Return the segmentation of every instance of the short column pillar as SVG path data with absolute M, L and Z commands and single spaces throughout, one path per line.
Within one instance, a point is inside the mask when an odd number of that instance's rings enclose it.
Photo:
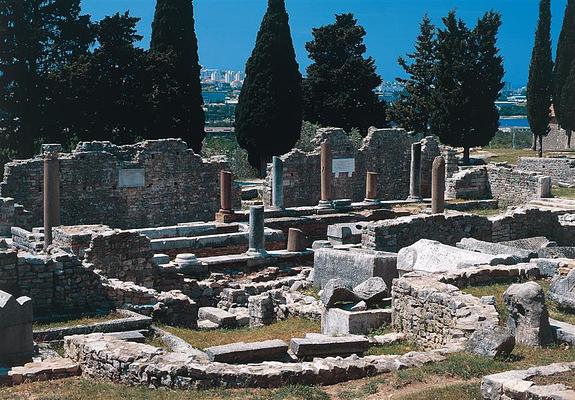
M 332 202 L 333 198 L 332 189 L 332 181 L 333 177 L 332 172 L 332 152 L 331 145 L 328 140 L 321 144 L 321 199 L 319 203 L 319 208 L 332 208 Z
M 267 253 L 265 249 L 265 229 L 264 225 L 265 223 L 264 206 L 250 206 L 249 221 L 249 248 L 247 254 L 252 255 L 267 256 Z
M 274 156 L 273 159 L 273 164 L 272 171 L 273 169 L 272 196 L 272 207 L 276 209 L 284 209 L 283 192 L 283 162 L 280 157 Z
M 374 172 L 366 172 L 366 193 L 365 202 L 375 203 L 379 202 L 377 192 L 377 182 L 378 174 Z
M 60 225 L 60 176 L 58 155 L 60 150 L 60 145 L 43 145 L 44 165 L 44 179 L 43 186 L 44 194 L 43 198 L 44 208 L 44 249 L 46 250 L 53 243 L 52 227 Z
M 228 171 L 223 171 L 223 169 L 220 173 L 220 213 L 233 214 L 231 195 L 232 173 Z
M 445 173 L 446 175 L 445 166 L 445 159 L 441 156 L 439 156 L 434 159 L 432 166 L 432 213 L 436 214 L 439 213 L 443 213 L 445 210 Z
M 290 252 L 301 252 L 307 250 L 307 240 L 306 236 L 302 230 L 294 228 L 290 228 L 288 232 L 288 241 L 287 250 Z
M 412 143 L 411 150 L 410 180 L 410 187 L 409 200 L 421 200 L 421 142 Z

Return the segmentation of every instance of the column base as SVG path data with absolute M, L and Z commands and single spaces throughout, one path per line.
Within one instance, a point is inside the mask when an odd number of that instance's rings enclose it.
M 215 221 L 221 223 L 226 223 L 237 222 L 239 219 L 238 215 L 235 214 L 233 210 L 232 211 L 226 210 L 221 210 L 215 214 Z
M 256 257 L 265 258 L 269 257 L 269 253 L 264 249 L 259 249 L 261 250 L 255 249 L 249 249 L 245 254 L 249 256 Z
M 366 204 L 371 205 L 376 205 L 381 204 L 381 200 L 377 199 L 369 199 L 365 198 L 363 202 Z
M 320 200 L 319 204 L 315 207 L 318 209 L 333 209 L 334 207 L 333 202 L 329 200 Z
M 423 201 L 423 197 L 419 196 L 414 196 L 410 195 L 406 200 L 410 201 L 414 201 L 419 202 Z

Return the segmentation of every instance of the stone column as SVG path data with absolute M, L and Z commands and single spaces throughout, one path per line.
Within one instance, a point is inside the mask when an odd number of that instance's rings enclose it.
M 250 206 L 249 221 L 249 248 L 247 254 L 254 255 L 267 256 L 267 253 L 265 249 L 265 238 L 264 225 L 265 221 L 264 216 L 264 206 Z
M 373 203 L 378 202 L 377 189 L 377 180 L 378 174 L 374 172 L 366 172 L 366 193 L 365 202 Z
M 432 213 L 443 213 L 445 210 L 445 173 L 445 159 L 441 156 L 437 156 L 434 160 L 432 167 Z
M 223 214 L 233 214 L 231 194 L 232 186 L 232 173 L 228 171 L 223 171 L 223 169 L 220 173 L 220 201 L 221 207 L 219 212 Z
M 333 195 L 332 192 L 332 152 L 331 145 L 328 140 L 321 144 L 321 199 L 319 205 L 320 208 L 331 208 L 332 206 Z
M 60 145 L 43 145 L 44 163 L 44 194 L 43 198 L 44 206 L 44 249 L 46 250 L 52 243 L 53 239 L 52 232 L 52 227 L 60 225 L 60 176 L 58 155 L 60 150 Z
M 302 230 L 294 228 L 290 228 L 288 232 L 288 241 L 287 250 L 290 252 L 301 252 L 306 250 L 307 246 L 306 244 L 307 240 L 305 235 Z
M 411 155 L 410 178 L 410 190 L 409 199 L 414 200 L 421 200 L 421 142 L 417 142 L 412 144 L 411 149 Z
M 283 162 L 280 157 L 274 156 L 273 159 L 273 166 L 272 171 L 273 171 L 272 194 L 272 204 L 273 208 L 278 209 L 284 209 L 283 194 Z

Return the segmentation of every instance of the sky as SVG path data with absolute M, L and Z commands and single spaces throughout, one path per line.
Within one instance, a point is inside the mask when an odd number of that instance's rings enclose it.
M 441 25 L 441 17 L 453 9 L 471 26 L 485 12 L 492 9 L 501 13 L 503 22 L 498 43 L 505 61 L 506 81 L 518 86 L 526 84 L 530 59 L 538 13 L 539 0 L 286 0 L 293 40 L 299 65 L 303 74 L 310 62 L 304 44 L 312 39 L 312 28 L 332 23 L 335 14 L 351 12 L 366 29 L 367 55 L 375 58 L 379 74 L 388 81 L 404 74 L 397 62 L 397 58 L 412 51 L 422 17 L 427 12 L 436 24 Z M 254 45 L 256 35 L 267 5 L 267 0 L 195 0 L 195 26 L 198 39 L 200 64 L 207 68 L 243 70 Z M 155 0 L 82 0 L 83 12 L 92 15 L 95 20 L 114 13 L 129 10 L 131 15 L 142 18 L 137 28 L 144 37 L 140 46 L 148 49 L 155 4 Z M 552 41 L 555 48 L 561 27 L 566 0 L 552 0 Z

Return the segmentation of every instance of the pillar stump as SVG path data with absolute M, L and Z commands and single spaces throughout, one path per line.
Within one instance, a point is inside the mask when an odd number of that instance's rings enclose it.
M 46 251 L 53 241 L 52 228 L 60 225 L 60 176 L 58 155 L 61 148 L 61 145 L 43 145 L 44 166 L 43 199 L 44 208 L 43 212 L 44 220 L 44 248 Z
M 421 192 L 421 142 L 412 143 L 411 150 L 410 179 L 410 187 L 409 200 L 422 201 Z
M 250 206 L 249 221 L 249 248 L 247 252 L 248 255 L 257 256 L 266 256 L 268 255 L 265 249 L 265 228 L 264 207 L 262 206 Z
M 274 156 L 273 159 L 273 164 L 272 171 L 273 175 L 272 182 L 272 207 L 280 210 L 284 209 L 283 192 L 283 162 L 280 157 Z
M 434 159 L 432 166 L 432 213 L 443 213 L 445 210 L 445 174 L 446 176 L 445 167 L 445 159 L 441 156 L 439 156 Z
M 333 176 L 332 171 L 332 151 L 330 141 L 326 141 L 321 144 L 321 198 L 318 207 L 321 208 L 333 208 L 333 204 L 332 202 L 333 198 L 332 183 Z
M 215 219 L 217 222 L 221 222 L 226 223 L 235 221 L 235 214 L 232 205 L 232 172 L 222 170 L 220 173 L 220 210 L 216 214 Z
M 290 252 L 304 252 L 307 248 L 307 240 L 306 236 L 302 230 L 294 228 L 290 228 L 288 232 L 288 241 L 287 250 Z
M 380 203 L 377 195 L 377 182 L 378 174 L 374 172 L 366 172 L 366 196 L 364 201 L 367 203 Z

